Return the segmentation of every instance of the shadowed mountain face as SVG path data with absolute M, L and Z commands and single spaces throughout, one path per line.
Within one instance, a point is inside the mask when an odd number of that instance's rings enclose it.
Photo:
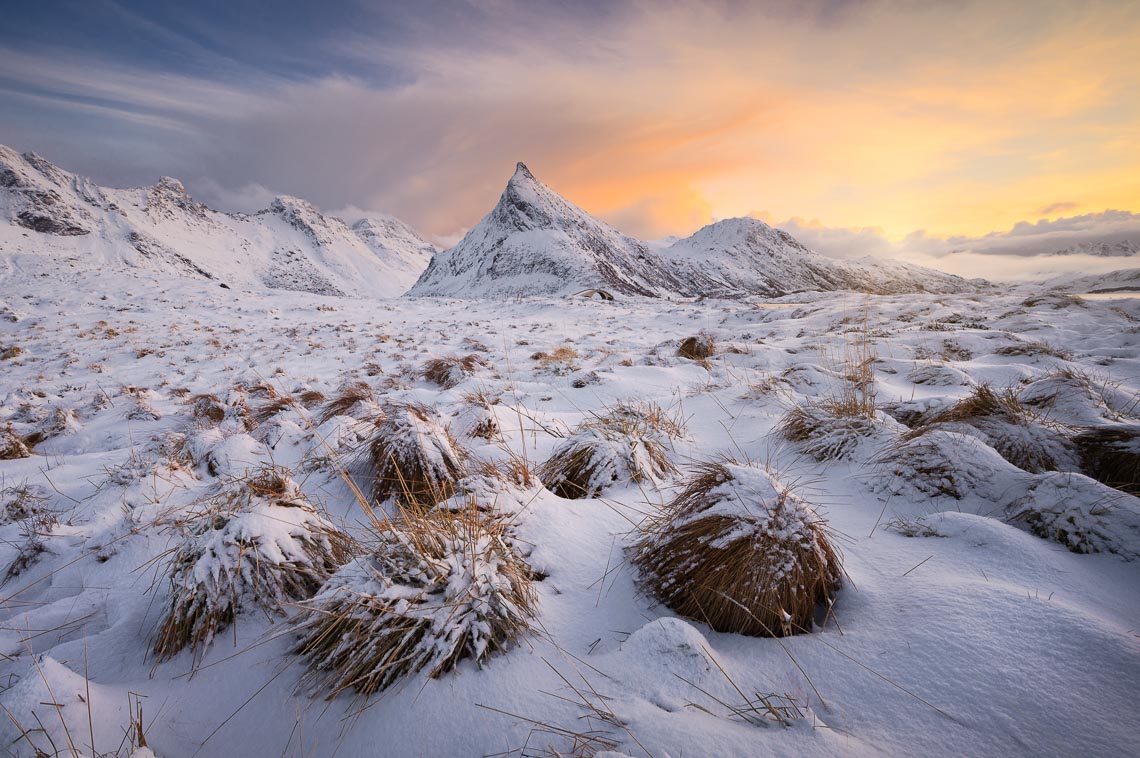
M 621 294 L 666 297 L 778 295 L 807 290 L 854 290 L 883 293 L 918 291 L 949 292 L 975 289 L 978 283 L 930 269 L 874 259 L 843 262 L 814 253 L 786 233 L 751 218 L 728 219 L 710 225 L 668 247 L 653 246 L 623 234 L 586 213 L 537 180 L 524 164 L 519 162 L 496 207 L 454 247 L 437 255 L 408 294 L 426 296 L 499 297 L 569 293 L 598 287 Z
M 330 295 L 393 297 L 402 294 L 420 274 L 436 249 L 403 222 L 383 215 L 365 219 L 351 226 L 297 198 L 279 197 L 265 210 L 252 215 L 221 213 L 191 198 L 179 180 L 163 176 L 153 188 L 107 189 L 60 169 L 34 153 L 22 154 L 0 145 L 0 222 L 0 252 L 4 256 L 39 256 L 67 262 L 69 268 L 151 269 L 251 289 L 288 289 Z

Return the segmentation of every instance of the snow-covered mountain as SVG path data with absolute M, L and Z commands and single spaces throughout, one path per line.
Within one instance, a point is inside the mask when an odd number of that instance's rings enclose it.
M 623 234 L 586 213 L 537 180 L 524 164 L 519 163 L 494 209 L 454 247 L 436 255 L 408 295 L 491 297 L 563 293 L 590 288 L 601 288 L 628 295 L 660 296 L 678 292 L 685 286 L 645 243 Z
M 660 252 L 686 286 L 686 294 L 732 297 L 747 294 L 773 297 L 805 290 L 852 290 L 884 294 L 924 291 L 931 292 L 961 292 L 977 285 L 955 276 L 924 267 L 869 257 L 853 261 L 840 261 L 809 250 L 788 233 L 748 217 L 727 219 L 706 226 L 687 238 L 679 240 Z
M 45 258 L 79 268 L 114 267 L 152 269 L 217 281 L 230 287 L 280 289 L 371 297 L 393 297 L 402 294 L 418 277 L 436 249 L 404 223 L 386 216 L 365 219 L 350 226 L 338 218 L 323 214 L 307 201 L 285 196 L 276 198 L 269 208 L 252 215 L 217 212 L 190 197 L 179 181 L 165 176 L 150 188 L 108 189 L 60 169 L 34 153 L 23 154 L 0 145 L 0 222 L 0 252 L 0 258 Z
M 727 219 L 704 227 L 691 236 L 668 244 L 643 242 L 623 234 L 586 213 L 537 180 L 520 162 L 495 208 L 454 247 L 437 255 L 408 294 L 417 296 L 509 297 L 519 295 L 563 294 L 597 287 L 628 295 L 693 297 L 698 296 L 737 297 L 747 295 L 777 296 L 804 290 L 856 290 L 883 294 L 915 291 L 954 292 L 975 289 L 979 283 L 922 267 L 870 258 L 845 263 L 811 251 L 786 233 L 752 218 Z
M 1047 254 L 1055 256 L 1074 255 L 1091 255 L 1101 257 L 1120 257 L 1140 255 L 1140 245 L 1131 240 L 1122 240 L 1115 242 L 1100 241 L 1076 243 Z

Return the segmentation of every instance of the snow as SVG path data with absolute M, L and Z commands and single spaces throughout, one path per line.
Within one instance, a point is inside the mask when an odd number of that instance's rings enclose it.
M 1072 470 L 1033 473 L 1004 460 L 987 431 L 959 422 L 907 439 L 907 428 L 970 395 L 977 386 L 1006 387 L 1068 440 L 1089 427 L 1127 432 L 1140 422 L 1140 301 L 1043 299 L 1041 285 L 1013 285 L 1002 291 L 859 295 L 848 291 L 694 302 L 630 296 L 611 302 L 536 296 L 515 301 L 356 297 L 352 271 L 338 270 L 281 214 L 192 217 L 176 186 L 164 181 L 146 211 L 146 191 L 101 190 L 126 215 L 94 207 L 100 191 L 40 164 L 4 154 L 26 180 L 51 184 L 90 234 L 63 237 L 0 223 L 0 430 L 43 437 L 27 457 L 0 460 L 0 703 L 24 728 L 42 729 L 67 754 L 70 736 L 79 754 L 147 755 L 124 742 L 140 697 L 147 749 L 158 755 L 485 755 L 550 747 L 568 753 L 574 740 L 533 723 L 592 732 L 614 755 L 1130 755 L 1140 733 L 1140 499 Z M 282 396 L 316 389 L 331 399 L 345 382 L 366 381 L 380 403 L 421 403 L 432 408 L 470 452 L 473 469 L 459 482 L 510 520 L 511 539 L 537 576 L 534 630 L 508 650 L 429 679 L 425 670 L 364 703 L 349 692 L 326 703 L 305 687 L 290 618 L 249 607 L 196 659 L 188 650 L 157 666 L 149 651 L 170 588 L 163 568 L 184 537 L 163 526 L 198 509 L 224 482 L 268 463 L 288 471 L 321 517 L 365 542 L 368 519 L 341 473 L 372 424 L 337 415 L 317 425 L 318 408 L 287 405 L 261 425 L 248 424 L 271 399 L 257 385 L 271 385 Z M 610 481 L 600 498 L 561 499 L 533 480 L 508 482 L 474 466 L 478 461 L 516 470 L 541 465 L 570 433 L 623 401 L 651 401 L 686 420 L 686 434 L 670 441 L 683 475 L 689 463 L 733 457 L 758 498 L 774 488 L 766 470 L 827 522 L 842 552 L 847 578 L 819 631 L 776 640 L 717 633 L 698 620 L 679 618 L 640 591 L 625 551 L 640 534 L 634 529 L 672 497 L 681 478 Z M 846 382 L 842 357 L 851 343 L 869 334 L 879 408 L 872 433 L 841 459 L 817 460 L 776 432 L 792 407 L 832 397 Z M 308 259 L 346 295 L 276 290 L 237 275 L 269 235 L 291 234 Z M 140 262 L 122 234 L 132 225 L 249 290 L 227 289 L 176 267 Z M 473 339 L 487 365 L 449 390 L 421 375 L 425 361 L 472 351 Z M 18 756 L 51 749 L 47 737 L 0 719 L 0 741 Z M 786 727 L 764 716 L 745 718 L 759 697 L 789 698 L 801 714 Z M 703 364 L 675 356 L 683 338 L 703 332 L 715 336 L 718 352 Z M 299 509 L 285 523 L 267 512 L 251 515 L 259 534 L 291 535 Z M 572 348 L 572 370 L 552 370 L 537 354 Z M 222 254 L 230 229 L 249 231 L 250 250 Z M 218 397 L 218 419 L 194 417 L 201 393 Z M 489 415 L 499 427 L 488 439 L 461 433 Z M 449 576 L 485 577 L 490 566 L 455 563 Z M 340 236 L 293 203 L 297 222 Z M 14 218 L 12 193 L 1 190 L 6 218 Z M 473 391 L 490 402 L 471 417 Z M 200 231 L 201 249 L 183 246 Z

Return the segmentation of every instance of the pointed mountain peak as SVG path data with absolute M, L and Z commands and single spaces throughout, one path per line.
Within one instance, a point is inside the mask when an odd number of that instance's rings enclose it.
M 537 182 L 537 180 L 533 174 L 524 163 L 520 161 L 516 165 L 516 169 L 514 174 L 512 177 L 511 182 L 520 181 Z
M 162 176 L 154 187 L 155 190 L 168 194 L 183 197 L 188 197 L 188 193 L 181 181 L 175 178 L 167 176 Z

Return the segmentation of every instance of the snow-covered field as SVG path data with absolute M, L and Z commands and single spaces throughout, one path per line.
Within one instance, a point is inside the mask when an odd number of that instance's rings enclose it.
M 140 709 L 146 743 L 159 756 L 555 755 L 608 748 L 630 756 L 828 755 L 1122 755 L 1135 753 L 1140 725 L 1140 564 L 1140 500 L 1081 475 L 1075 434 L 1088 426 L 1130 428 L 1140 422 L 1140 299 L 1081 301 L 1018 290 L 1002 294 L 873 296 L 838 293 L 798 295 L 771 302 L 539 299 L 493 302 L 429 299 L 373 300 L 220 289 L 213 282 L 59 269 L 29 259 L 0 273 L 0 431 L 40 440 L 29 457 L 0 460 L 0 705 L 0 745 L 16 754 L 130 754 Z M 605 486 L 599 498 L 563 499 L 537 484 L 500 484 L 492 504 L 509 516 L 512 538 L 537 574 L 534 627 L 509 651 L 431 678 L 423 671 L 370 698 L 312 692 L 289 620 L 299 606 L 275 614 L 250 606 L 197 657 L 188 648 L 160 663 L 151 651 L 171 591 L 170 566 L 191 513 L 248 469 L 268 462 L 286 469 L 325 518 L 367 544 L 369 520 L 340 471 L 354 471 L 359 423 L 340 415 L 322 423 L 314 390 L 331 399 L 346 381 L 365 382 L 379 400 L 415 401 L 437 410 L 475 466 L 481 460 L 540 466 L 574 428 L 622 402 L 654 402 L 685 427 L 667 451 L 679 474 Z M 767 469 L 826 517 L 847 574 L 834 607 L 815 632 L 776 639 L 717 633 L 699 621 L 679 618 L 641 590 L 628 553 L 646 520 L 671 498 L 693 464 L 724 457 Z M 873 353 L 875 416 L 850 424 L 824 416 L 820 432 L 794 443 L 777 429 L 789 410 L 843 395 L 863 347 Z M 938 414 L 982 385 L 1020 403 L 1024 416 Z M 478 355 L 443 388 L 420 373 L 433 357 Z M 677 356 L 680 340 L 703 332 L 716 339 L 716 353 L 704 362 Z M 467 434 L 486 411 L 472 396 L 481 392 L 499 429 L 489 440 Z M 204 393 L 218 398 L 220 423 L 194 409 Z M 270 413 L 272 395 L 299 398 Z M 916 437 L 907 425 L 938 424 Z

